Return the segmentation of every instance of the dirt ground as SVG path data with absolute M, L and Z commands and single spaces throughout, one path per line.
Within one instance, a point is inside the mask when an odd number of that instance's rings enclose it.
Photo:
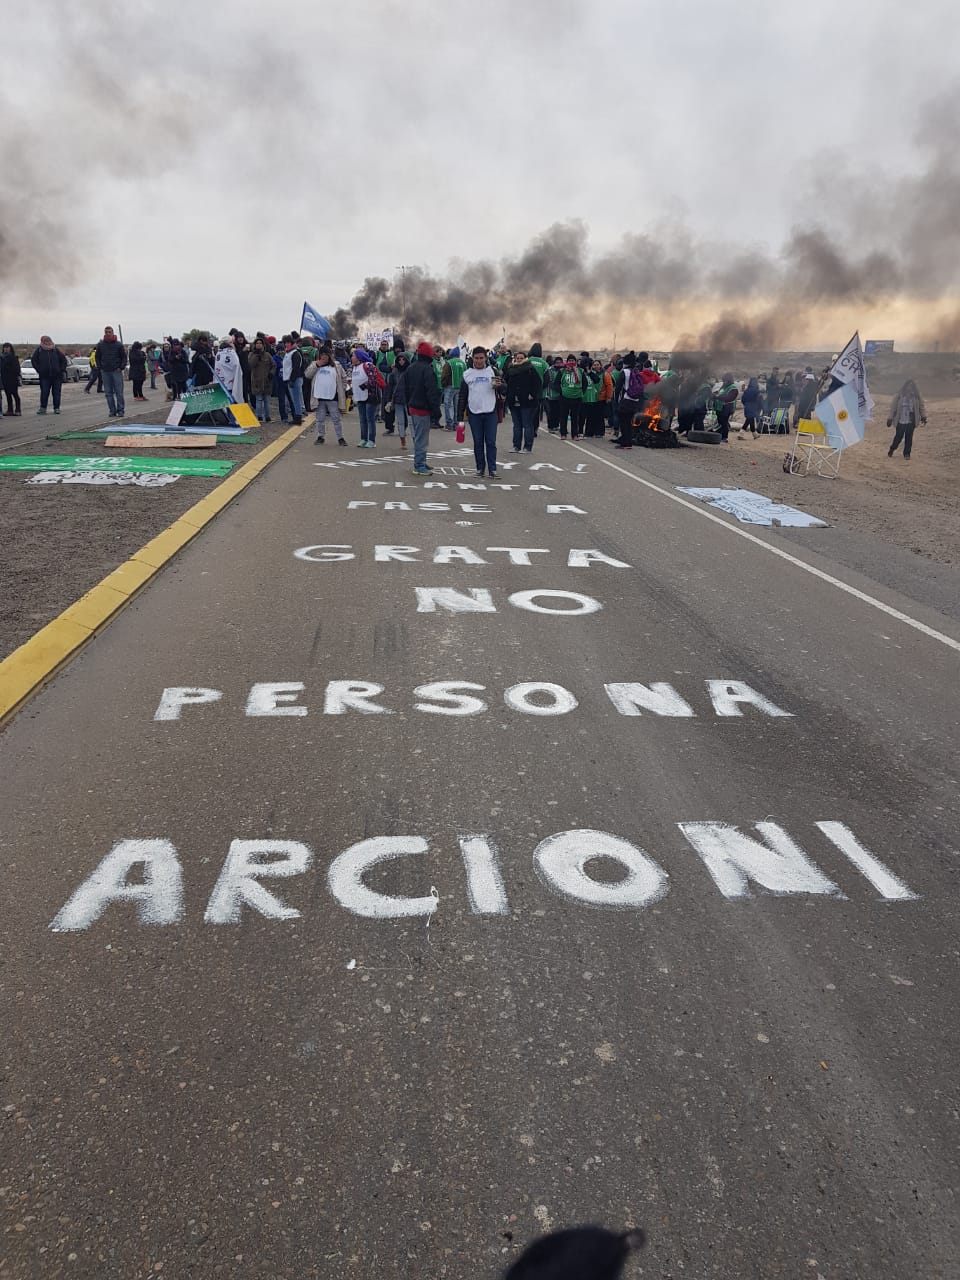
M 0 660 L 22 643 L 223 481 L 185 476 L 162 488 L 111 486 L 26 484 L 31 472 L 0 472 Z M 249 460 L 288 427 L 275 422 L 258 428 L 259 444 L 219 444 L 209 451 L 163 449 L 164 458 L 201 457 L 233 460 L 237 466 Z M 50 440 L 16 449 L 22 455 L 116 456 L 118 451 L 89 440 L 59 441 Z M 150 457 L 150 449 L 136 451 Z
M 844 525 L 940 563 L 960 567 L 960 503 L 957 496 L 960 477 L 960 398 L 927 401 L 928 425 L 917 427 L 910 461 L 904 460 L 902 450 L 891 459 L 886 455 L 894 433 L 886 428 L 887 397 L 877 397 L 876 420 L 868 425 L 865 441 L 844 453 L 837 479 L 789 475 L 782 471 L 783 455 L 792 447 L 795 436 L 752 436 L 748 433 L 733 431 L 726 446 L 699 447 L 696 460 L 715 475 L 719 484 L 753 489 L 776 501 L 790 503 L 833 524 Z

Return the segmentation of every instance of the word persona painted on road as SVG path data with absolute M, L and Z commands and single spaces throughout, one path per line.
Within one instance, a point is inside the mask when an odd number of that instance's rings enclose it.
M 463 892 L 475 915 L 500 917 L 512 914 L 498 846 L 489 833 L 457 834 L 457 867 L 449 844 L 438 851 L 421 835 L 377 836 L 354 843 L 335 856 L 326 869 L 327 889 L 335 901 L 351 914 L 379 921 L 434 916 L 443 902 Z M 675 826 L 724 901 L 735 901 L 759 895 L 847 898 L 841 887 L 781 825 L 769 819 L 755 823 L 753 832 L 719 821 L 680 822 Z M 556 831 L 538 843 L 532 853 L 533 870 L 548 891 L 567 901 L 586 907 L 639 911 L 663 899 L 670 891 L 670 875 L 660 862 L 633 840 L 592 828 Z M 69 897 L 49 925 L 55 933 L 86 931 L 108 912 L 125 911 L 147 926 L 181 925 L 188 913 L 183 868 L 174 842 L 164 838 L 126 838 L 119 841 Z M 267 884 L 301 876 L 314 869 L 314 851 L 303 841 L 286 839 L 233 839 L 206 903 L 203 920 L 213 926 L 238 925 L 253 915 L 280 922 L 300 919 L 301 911 Z M 919 896 L 867 849 L 845 823 L 830 820 L 814 823 L 835 858 L 838 851 L 849 879 L 849 865 L 868 882 L 882 901 L 915 902 Z M 423 894 L 409 895 L 389 891 L 389 867 L 412 858 L 423 859 Z M 590 875 L 591 862 L 617 863 L 623 876 L 615 881 Z M 366 880 L 375 871 L 377 888 Z
M 315 710 L 324 715 L 389 715 L 411 708 L 418 713 L 450 717 L 478 716 L 502 705 L 519 714 L 540 717 L 557 717 L 572 713 L 580 704 L 578 697 L 563 685 L 542 680 L 519 682 L 506 688 L 494 703 L 483 684 L 460 680 L 436 681 L 416 686 L 399 707 L 387 705 L 391 697 L 382 683 L 358 679 L 326 681 L 316 707 L 308 706 L 304 681 L 273 681 L 253 683 L 243 701 L 243 715 L 250 718 L 305 717 Z M 623 717 L 697 718 L 692 691 L 689 702 L 671 683 L 608 682 L 601 685 L 607 706 Z M 745 717 L 745 707 L 752 714 L 772 718 L 792 718 L 794 713 L 781 707 L 743 681 L 709 678 L 699 700 L 706 715 L 725 719 Z M 222 689 L 199 686 L 165 687 L 152 719 L 159 722 L 175 722 L 201 713 L 186 709 L 217 705 L 219 711 L 229 706 Z

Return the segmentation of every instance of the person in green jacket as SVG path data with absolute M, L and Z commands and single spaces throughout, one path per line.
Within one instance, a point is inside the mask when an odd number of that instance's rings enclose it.
M 559 379 L 563 369 L 563 358 L 555 355 L 549 365 L 545 382 L 545 397 L 547 405 L 547 419 L 549 432 L 555 434 L 559 432 L 559 420 L 561 407 Z
M 536 369 L 541 385 L 541 395 L 536 414 L 536 431 L 542 418 L 543 410 L 546 397 L 546 382 L 549 365 L 543 355 L 541 343 L 534 343 L 529 350 L 528 357 L 531 365 Z
M 578 439 L 581 433 L 583 422 L 583 401 L 588 379 L 586 373 L 579 366 L 576 355 L 570 354 L 559 374 L 558 385 L 560 396 L 560 408 L 558 422 L 559 435 L 564 440 L 567 436 L 567 422 L 569 418 L 572 439 Z
M 460 356 L 460 347 L 454 347 L 448 351 L 441 370 L 441 387 L 443 402 L 445 430 L 455 431 L 457 424 L 457 412 L 460 387 L 462 383 L 465 363 Z

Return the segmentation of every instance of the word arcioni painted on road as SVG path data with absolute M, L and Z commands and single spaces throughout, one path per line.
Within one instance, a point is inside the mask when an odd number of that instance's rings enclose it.
M 603 684 L 603 691 L 616 712 L 624 717 L 694 718 L 697 714 L 693 706 L 669 683 L 612 682 Z M 414 712 L 450 717 L 476 716 L 491 710 L 484 684 L 455 680 L 425 683 L 412 690 Z M 324 715 L 389 715 L 397 710 L 382 703 L 387 687 L 380 683 L 361 680 L 330 680 L 325 683 L 320 711 Z M 569 714 L 580 705 L 576 695 L 561 685 L 543 680 L 512 684 L 502 694 L 502 704 L 516 713 L 540 717 L 555 717 Z M 301 700 L 307 689 L 303 682 L 258 682 L 251 686 L 244 702 L 244 715 L 249 718 L 306 717 L 312 710 Z M 758 714 L 774 718 L 792 718 L 793 713 L 781 708 L 743 681 L 705 680 L 706 691 L 712 713 L 719 718 L 743 718 L 745 707 L 753 707 Z M 199 686 L 165 687 L 153 718 L 157 722 L 181 721 L 185 707 L 218 704 L 224 700 L 223 690 Z
M 534 870 L 546 888 L 566 900 L 596 908 L 640 910 L 664 899 L 670 888 L 670 875 L 646 850 L 622 836 L 589 828 L 557 832 L 539 842 L 533 852 Z M 327 888 L 339 905 L 356 916 L 379 920 L 433 916 L 451 892 L 432 888 L 450 874 L 449 848 L 445 867 L 426 839 L 419 836 L 378 836 L 351 845 L 336 856 L 326 869 Z M 755 823 L 754 834 L 718 821 L 681 822 L 676 825 L 725 900 L 749 898 L 758 890 L 768 894 L 847 897 L 780 824 L 767 820 Z M 114 904 L 132 905 L 141 925 L 180 925 L 186 916 L 183 868 L 173 842 L 163 838 L 120 839 L 59 911 L 49 926 L 55 932 L 85 931 Z M 314 866 L 314 854 L 306 842 L 285 839 L 233 839 L 203 914 L 210 925 L 236 925 L 251 914 L 277 921 L 297 920 L 301 913 L 263 883 L 304 875 Z M 458 834 L 457 843 L 470 910 L 478 916 L 505 916 L 511 913 L 498 847 L 490 834 Z M 885 901 L 915 901 L 918 896 L 863 845 L 846 825 L 836 821 L 817 821 L 815 826 Z M 383 877 L 390 864 L 412 858 L 427 858 L 422 885 L 431 892 L 413 896 L 386 892 Z M 618 879 L 596 878 L 589 873 L 591 862 L 617 866 Z M 378 888 L 372 888 L 365 878 L 376 870 Z

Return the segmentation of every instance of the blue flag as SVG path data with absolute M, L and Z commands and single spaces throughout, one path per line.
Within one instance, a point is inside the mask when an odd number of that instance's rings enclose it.
M 331 325 L 319 312 L 304 301 L 300 328 L 307 331 L 323 340 L 327 338 L 331 330 Z

